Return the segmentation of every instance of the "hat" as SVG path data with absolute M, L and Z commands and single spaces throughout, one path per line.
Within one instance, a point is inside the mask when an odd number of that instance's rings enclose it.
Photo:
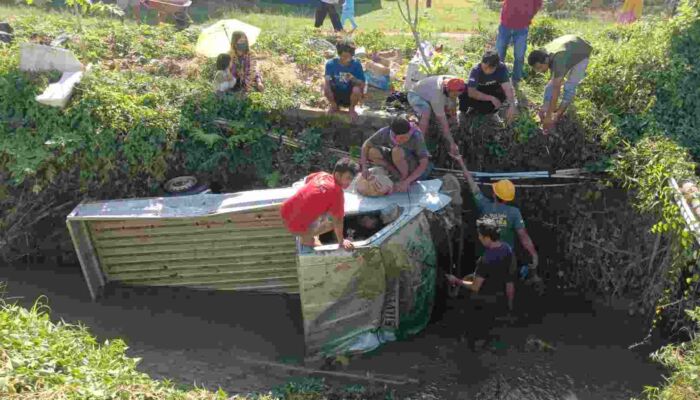
M 464 80 L 457 78 L 452 78 L 454 79 L 449 79 L 447 82 L 446 87 L 448 91 L 454 91 L 463 92 L 466 88 L 466 86 Z
M 497 197 L 504 201 L 512 201 L 515 196 L 515 188 L 512 182 L 508 180 L 500 180 L 493 185 L 493 190 Z

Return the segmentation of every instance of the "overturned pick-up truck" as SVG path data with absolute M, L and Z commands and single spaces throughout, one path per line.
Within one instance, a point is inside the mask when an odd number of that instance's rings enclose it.
M 226 194 L 201 194 L 185 196 L 82 202 L 67 216 L 67 223 L 91 296 L 95 299 L 101 295 L 103 286 L 112 281 L 130 285 L 176 286 L 210 290 L 242 290 L 298 294 L 302 306 L 307 356 L 311 359 L 349 353 L 370 351 L 385 342 L 419 333 L 429 321 L 445 265 L 438 266 L 438 248 L 444 248 L 445 233 L 460 222 L 453 204 L 461 203 L 459 183 L 452 177 L 418 182 L 407 192 L 381 197 L 364 197 L 350 190 L 345 192 L 345 235 L 353 238 L 355 249 L 351 251 L 340 250 L 331 233 L 320 238 L 323 245 L 316 247 L 312 254 L 300 254 L 295 237 L 286 231 L 279 213 L 280 205 L 297 191 L 300 182 L 288 188 L 257 190 Z

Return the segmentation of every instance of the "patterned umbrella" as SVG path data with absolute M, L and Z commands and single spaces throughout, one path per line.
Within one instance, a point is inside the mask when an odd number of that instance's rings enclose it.
M 221 20 L 208 27 L 203 29 L 197 41 L 196 48 L 196 53 L 208 57 L 216 57 L 220 54 L 229 52 L 231 45 L 231 34 L 236 31 L 241 31 L 245 33 L 248 39 L 250 47 L 254 44 L 262 29 L 256 27 L 234 19 L 228 20 Z

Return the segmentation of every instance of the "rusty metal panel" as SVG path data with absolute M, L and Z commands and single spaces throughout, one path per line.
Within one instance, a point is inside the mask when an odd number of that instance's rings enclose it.
M 163 286 L 182 286 L 220 290 L 248 290 L 293 293 L 298 293 L 298 286 L 295 238 L 286 231 L 279 214 L 279 206 L 269 206 L 251 210 L 185 218 L 127 218 L 115 220 L 86 220 L 100 266 L 108 279 L 134 285 Z

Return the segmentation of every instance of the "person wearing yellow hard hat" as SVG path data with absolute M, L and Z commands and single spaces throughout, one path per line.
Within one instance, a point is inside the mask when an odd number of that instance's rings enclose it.
M 461 157 L 454 157 L 462 168 L 464 176 L 474 197 L 479 216 L 487 216 L 496 220 L 500 228 L 500 238 L 515 250 L 515 237 L 517 236 L 521 245 L 531 255 L 532 259 L 529 269 L 534 279 L 539 280 L 537 273 L 537 268 L 539 260 L 537 251 L 525 227 L 524 221 L 518 208 L 507 204 L 515 199 L 515 188 L 512 182 L 508 180 L 500 180 L 493 184 L 494 199 L 489 199 L 483 194 L 470 173 L 467 169 Z

